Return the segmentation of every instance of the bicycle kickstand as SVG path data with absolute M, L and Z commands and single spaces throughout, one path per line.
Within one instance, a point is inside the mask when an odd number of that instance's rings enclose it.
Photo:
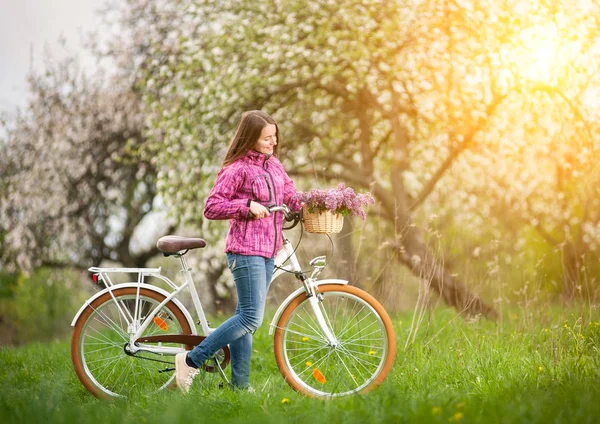
M 221 377 L 228 386 L 230 383 L 226 375 L 219 362 L 219 361 L 214 358 L 211 360 L 213 360 Z

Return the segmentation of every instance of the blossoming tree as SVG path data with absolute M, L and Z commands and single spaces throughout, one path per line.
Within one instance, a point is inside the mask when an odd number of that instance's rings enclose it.
M 95 75 L 84 75 L 75 59 L 69 58 L 54 63 L 49 60 L 43 73 L 29 75 L 30 98 L 27 108 L 20 112 L 16 120 L 7 124 L 0 182 L 0 226 L 4 235 L 2 257 L 3 264 L 30 271 L 40 266 L 66 267 L 71 265 L 80 268 L 99 264 L 106 259 L 120 262 L 127 266 L 143 266 L 157 252 L 156 248 L 132 243 L 134 232 L 140 223 L 153 209 L 156 192 L 154 166 L 133 155 L 129 149 L 142 141 L 142 118 L 139 95 L 129 86 L 130 82 L 102 76 L 101 72 Z
M 595 51 L 594 6 L 591 2 L 532 3 L 515 0 L 505 2 L 397 1 L 189 1 L 135 2 L 135 16 L 146 16 L 137 31 L 160 58 L 144 64 L 145 94 L 153 130 L 152 156 L 158 168 L 162 192 L 187 220 L 196 220 L 199 214 L 194 200 L 210 186 L 229 136 L 242 110 L 264 108 L 277 118 L 286 137 L 281 153 L 291 174 L 311 178 L 328 179 L 371 190 L 377 201 L 379 215 L 387 220 L 394 235 L 387 241 L 397 258 L 452 305 L 467 312 L 494 315 L 494 311 L 447 269 L 440 257 L 430 251 L 417 218 L 420 209 L 445 208 L 439 202 L 443 191 L 451 204 L 451 188 L 468 196 L 484 194 L 496 204 L 521 183 L 506 190 L 491 190 L 487 179 L 471 177 L 497 168 L 493 180 L 510 184 L 511 158 L 494 159 L 491 141 L 512 139 L 506 128 L 516 129 L 527 110 L 526 103 L 541 86 L 536 78 L 547 76 L 547 41 L 539 40 L 540 29 L 555 23 L 559 36 L 580 38 L 578 54 L 585 56 Z M 573 131 L 573 138 L 590 133 L 591 114 L 580 115 L 578 91 L 584 93 L 593 74 L 567 71 L 561 84 L 545 84 L 568 109 L 572 128 L 588 129 Z M 507 212 L 543 232 L 543 228 L 530 219 L 544 202 L 528 202 L 521 195 L 518 202 L 507 202 Z M 541 168 L 535 186 L 540 189 L 549 172 Z M 523 147 L 542 134 L 522 133 Z M 582 152 L 577 143 L 568 143 L 569 155 Z M 560 217 L 547 214 L 548 226 L 559 225 Z M 532 122 L 544 125 L 543 116 L 531 114 Z M 528 103 L 534 109 L 548 105 L 542 100 Z M 593 216 L 588 214 L 590 228 L 595 228 Z M 528 155 L 522 155 L 512 163 L 522 162 Z M 547 199 L 560 195 L 553 189 Z M 570 68 L 579 71 L 583 63 Z M 453 179 L 445 177 L 453 169 Z
M 343 182 L 356 188 L 370 190 L 378 202 L 371 212 L 386 221 L 389 237 L 385 246 L 426 285 L 438 293 L 449 304 L 473 314 L 494 315 L 494 310 L 453 273 L 445 260 L 428 245 L 422 223 L 435 211 L 454 217 L 479 215 L 478 229 L 502 225 L 534 228 L 549 244 L 564 252 L 565 292 L 572 293 L 580 276 L 582 254 L 593 253 L 600 233 L 597 176 L 594 165 L 598 146 L 597 67 L 597 5 L 590 1 L 571 2 L 481 1 L 305 1 L 131 0 L 121 3 L 124 29 L 111 45 L 111 54 L 125 63 L 133 63 L 136 86 L 144 101 L 145 142 L 129 144 L 156 173 L 156 189 L 183 222 L 199 225 L 216 235 L 223 229 L 202 224 L 201 207 L 241 111 L 262 108 L 276 117 L 285 136 L 281 148 L 286 168 L 300 180 Z M 50 154 L 36 147 L 39 158 L 49 155 L 60 165 L 66 148 Z M 23 143 L 47 139 L 52 131 L 31 132 L 35 137 L 23 137 Z M 36 234 L 27 218 L 22 229 L 23 241 Z M 122 111 L 112 110 L 106 120 L 121 121 Z M 53 194 L 52 178 L 38 187 Z M 87 128 L 91 120 L 74 120 L 75 128 Z M 71 205 L 51 206 L 52 218 L 56 207 L 69 212 Z M 74 181 L 86 174 L 76 170 Z M 111 98 L 116 105 L 128 100 Z
M 154 15 L 153 25 L 168 31 L 146 31 L 146 40 L 159 52 L 170 52 L 163 62 L 146 64 L 146 98 L 154 127 L 153 159 L 158 166 L 163 192 L 188 220 L 198 219 L 196 205 L 185 200 L 208 188 L 219 165 L 211 159 L 221 153 L 241 110 L 263 108 L 276 116 L 290 141 L 282 145 L 282 155 L 290 172 L 298 176 L 315 175 L 370 189 L 376 198 L 382 215 L 396 232 L 389 241 L 399 260 L 427 281 L 448 303 L 468 312 L 493 315 L 493 310 L 443 267 L 429 249 L 413 217 L 414 209 L 423 203 L 458 155 L 472 144 L 506 94 L 492 86 L 485 95 L 466 90 L 444 93 L 468 73 L 464 56 L 469 49 L 484 52 L 484 46 L 472 40 L 459 48 L 450 47 L 443 5 L 395 2 L 212 1 L 175 3 L 163 13 Z M 434 168 L 416 168 L 411 160 L 425 145 L 436 150 Z M 463 59 L 460 71 L 447 63 L 454 53 Z M 456 15 L 466 23 L 471 17 Z M 452 126 L 439 125 L 451 119 Z M 148 3 L 147 13 L 156 12 Z
M 154 244 L 159 237 L 175 230 L 178 223 L 156 195 L 156 169 L 151 162 L 140 157 L 138 150 L 147 137 L 140 92 L 136 85 L 136 64 L 146 61 L 147 49 L 137 46 L 125 30 L 106 44 L 89 46 L 103 66 L 94 71 L 84 72 L 72 56 L 58 62 L 48 57 L 43 72 L 30 74 L 28 106 L 15 119 L 4 122 L 5 138 L 0 140 L 0 259 L 2 268 L 33 271 L 40 267 L 71 268 L 83 269 L 110 261 L 129 267 L 144 267 L 150 259 L 159 253 Z M 218 245 L 204 252 L 204 261 L 193 268 L 201 278 L 196 278 L 206 295 L 209 311 L 232 307 L 231 285 L 222 274 L 226 266 L 214 258 L 221 255 L 222 246 Z

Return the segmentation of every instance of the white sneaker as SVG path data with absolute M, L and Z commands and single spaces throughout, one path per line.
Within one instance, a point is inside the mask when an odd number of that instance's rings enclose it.
M 176 383 L 180 390 L 185 393 L 188 393 L 193 382 L 194 377 L 199 373 L 199 369 L 188 366 L 186 362 L 186 358 L 187 352 L 183 352 L 176 355 L 175 359 L 176 377 Z

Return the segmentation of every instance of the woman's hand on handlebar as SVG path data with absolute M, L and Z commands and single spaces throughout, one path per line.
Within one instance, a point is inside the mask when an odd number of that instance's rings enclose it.
M 268 208 L 270 212 L 282 212 L 286 220 L 290 220 L 293 219 L 294 214 L 290 210 L 287 205 L 283 204 L 281 205 L 268 205 L 267 208 Z
M 284 203 L 280 206 L 276 205 L 269 205 L 268 207 L 271 212 L 276 212 L 278 211 L 283 213 L 286 221 L 292 224 L 287 226 L 284 225 L 283 229 L 288 230 L 293 228 L 301 221 L 302 217 L 301 211 L 299 212 L 292 212 Z
M 266 207 L 259 203 L 252 201 L 251 200 L 250 207 L 250 211 L 253 217 L 257 219 L 261 219 L 270 216 L 270 211 Z

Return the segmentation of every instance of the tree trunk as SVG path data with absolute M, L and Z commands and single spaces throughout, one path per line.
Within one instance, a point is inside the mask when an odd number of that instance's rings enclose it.
M 351 281 L 353 285 L 360 287 L 362 282 L 355 269 L 355 252 L 353 240 L 352 238 L 353 226 L 352 220 L 347 216 L 344 220 L 344 224 L 342 230 L 336 238 L 335 245 L 335 249 L 333 257 L 329 258 L 332 262 L 333 275 L 338 278 Z
M 392 183 L 393 203 L 393 208 L 390 212 L 393 218 L 396 238 L 395 246 L 398 259 L 405 265 L 423 282 L 427 282 L 430 287 L 439 294 L 447 304 L 469 315 L 482 315 L 489 318 L 496 318 L 497 314 L 493 308 L 485 303 L 463 283 L 451 275 L 444 265 L 443 258 L 438 258 L 427 245 L 420 230 L 413 221 L 410 201 L 404 185 L 403 173 L 408 169 L 408 135 L 406 129 L 399 119 L 395 119 L 391 121 L 394 137 L 394 161 L 391 171 L 390 179 Z
M 420 280 L 441 296 L 445 303 L 468 315 L 482 315 L 488 318 L 497 318 L 497 313 L 491 306 L 486 304 L 478 295 L 474 293 L 461 281 L 451 275 L 444 265 L 443 258 L 436 257 L 432 250 L 425 244 L 420 229 L 413 225 L 407 227 L 399 233 L 400 241 L 395 250 L 399 261 L 409 268 Z

